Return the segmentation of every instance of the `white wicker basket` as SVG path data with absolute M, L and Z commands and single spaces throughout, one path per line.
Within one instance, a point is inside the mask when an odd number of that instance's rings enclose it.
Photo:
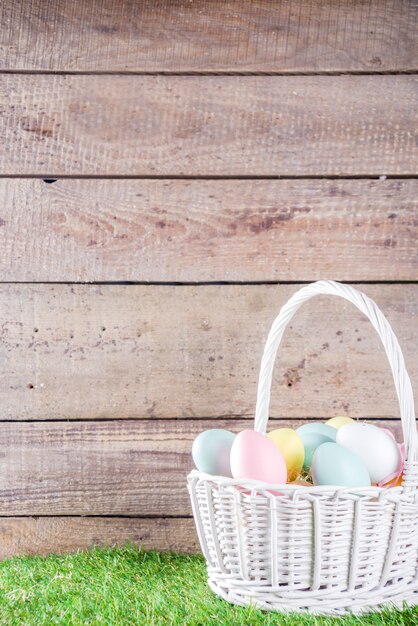
M 242 605 L 253 604 L 265 610 L 308 611 L 320 614 L 356 613 L 391 606 L 413 605 L 418 603 L 418 557 L 417 440 L 412 389 L 398 342 L 389 324 L 374 302 L 354 288 L 331 281 L 320 281 L 302 288 L 283 306 L 270 331 L 262 358 L 255 418 L 255 430 L 265 434 L 268 420 L 271 381 L 276 353 L 286 326 L 303 302 L 318 294 L 338 295 L 350 301 L 370 320 L 382 340 L 391 367 L 399 402 L 406 452 L 402 486 L 387 489 L 376 487 L 360 488 L 279 486 L 281 495 L 272 494 L 272 486 L 249 480 L 235 480 L 192 471 L 187 479 L 198 536 L 207 564 L 209 585 L 214 592 L 229 602 Z

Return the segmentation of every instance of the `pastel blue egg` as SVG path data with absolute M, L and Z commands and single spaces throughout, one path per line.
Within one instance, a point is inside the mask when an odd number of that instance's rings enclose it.
M 319 446 L 313 455 L 311 469 L 313 481 L 314 485 L 329 485 L 343 487 L 366 487 L 371 485 L 370 477 L 366 465 L 357 455 L 337 444 L 332 442 L 327 442 Z
M 336 442 L 337 429 L 322 423 L 316 422 L 305 424 L 298 428 L 297 432 L 301 438 L 305 448 L 305 458 L 303 467 L 308 470 L 311 467 L 312 457 L 316 449 L 321 445 L 327 442 Z
M 336 429 L 326 424 L 319 422 L 313 422 L 311 423 L 307 423 L 299 427 L 297 430 L 298 434 L 305 433 L 310 433 L 312 432 L 319 433 L 325 436 L 331 441 L 336 442 Z
M 196 438 L 193 443 L 192 450 L 192 456 L 195 464 L 198 470 L 213 475 L 232 477 L 230 465 L 230 453 L 233 442 L 237 434 L 223 429 L 211 429 L 202 432 Z

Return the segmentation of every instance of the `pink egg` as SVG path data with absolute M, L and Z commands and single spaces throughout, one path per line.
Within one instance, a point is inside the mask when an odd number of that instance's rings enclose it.
M 278 448 L 267 436 L 252 430 L 244 430 L 237 435 L 232 445 L 230 459 L 232 476 L 237 479 L 252 479 L 267 483 L 278 484 L 282 484 L 286 483 L 287 477 L 287 471 L 285 462 Z
M 395 437 L 391 430 L 390 430 L 386 428 L 381 427 L 381 430 L 385 431 L 391 438 L 395 440 Z

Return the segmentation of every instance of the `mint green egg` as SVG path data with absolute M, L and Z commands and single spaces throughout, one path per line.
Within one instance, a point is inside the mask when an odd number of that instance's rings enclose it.
M 300 427 L 296 431 L 302 440 L 305 450 L 304 469 L 310 469 L 313 455 L 318 446 L 328 442 L 336 442 L 337 429 L 322 423 L 316 422 L 311 423 L 305 424 Z
M 326 485 L 344 487 L 366 487 L 371 485 L 370 475 L 365 464 L 360 457 L 353 453 L 349 450 L 335 443 L 328 442 L 319 446 L 313 455 L 311 468 L 312 476 L 314 485 Z
M 196 467 L 199 471 L 214 475 L 232 477 L 230 465 L 230 454 L 233 441 L 235 440 L 236 434 L 223 429 L 211 429 L 202 432 L 196 438 L 193 443 L 192 450 L 192 456 Z

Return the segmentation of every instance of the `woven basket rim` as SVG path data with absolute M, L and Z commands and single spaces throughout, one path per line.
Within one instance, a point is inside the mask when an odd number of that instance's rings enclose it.
M 217 485 L 221 487 L 232 487 L 241 488 L 246 491 L 251 490 L 251 495 L 265 495 L 269 497 L 275 496 L 279 497 L 282 495 L 304 494 L 314 497 L 319 497 L 324 496 L 328 497 L 333 495 L 339 498 L 345 497 L 358 499 L 365 496 L 369 496 L 375 498 L 389 500 L 399 500 L 399 496 L 405 495 L 406 499 L 410 499 L 412 494 L 418 496 L 418 490 L 414 491 L 404 489 L 403 486 L 391 487 L 379 487 L 374 485 L 366 487 L 344 487 L 333 485 L 310 486 L 300 485 L 293 485 L 292 483 L 280 484 L 265 483 L 250 479 L 236 479 L 208 474 L 195 469 L 190 471 L 187 477 L 188 482 L 209 482 Z M 270 493 L 277 491 L 283 492 L 280 494 Z

